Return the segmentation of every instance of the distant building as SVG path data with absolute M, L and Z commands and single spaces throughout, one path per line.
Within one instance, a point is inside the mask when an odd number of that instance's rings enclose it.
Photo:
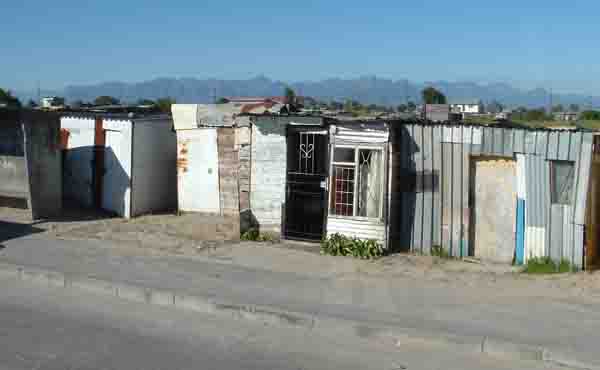
M 51 97 L 43 97 L 41 100 L 41 107 L 45 109 L 55 109 L 62 108 L 64 105 L 64 98 L 53 96 Z
M 496 114 L 495 117 L 496 120 L 510 120 L 512 117 L 512 112 L 510 111 L 503 111 Z
M 424 118 L 430 121 L 435 122 L 444 122 L 449 121 L 450 117 L 450 106 L 446 104 L 426 104 L 424 110 Z
M 554 119 L 558 121 L 569 121 L 567 122 L 573 121 L 577 121 L 579 117 L 579 113 L 575 112 L 554 112 L 553 115 Z
M 246 105 L 261 104 L 267 103 L 269 102 L 283 104 L 287 104 L 287 98 L 284 96 L 276 96 L 272 97 L 224 97 L 229 103 Z
M 472 101 L 454 102 L 450 104 L 451 109 L 452 113 L 459 113 L 464 115 L 475 114 L 480 114 L 484 113 L 484 106 L 480 100 L 474 100 Z

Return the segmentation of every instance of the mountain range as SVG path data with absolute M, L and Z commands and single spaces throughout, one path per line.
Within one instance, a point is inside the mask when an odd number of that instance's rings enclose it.
M 69 86 L 60 91 L 42 91 L 43 95 L 53 95 L 64 96 L 69 103 L 76 100 L 93 101 L 97 96 L 106 95 L 113 96 L 124 102 L 134 102 L 140 99 L 154 99 L 167 96 L 174 98 L 180 103 L 204 103 L 213 102 L 217 97 L 238 96 L 281 96 L 286 86 L 292 87 L 298 95 L 309 96 L 319 100 L 328 101 L 336 100 L 342 102 L 348 99 L 356 100 L 364 104 L 375 104 L 393 106 L 409 101 L 420 102 L 420 91 L 427 86 L 433 86 L 442 91 L 448 98 L 450 102 L 461 102 L 479 100 L 486 102 L 496 100 L 506 106 L 547 107 L 551 99 L 554 104 L 589 106 L 593 100 L 599 98 L 580 94 L 554 94 L 550 98 L 550 92 L 541 88 L 526 90 L 516 88 L 506 83 L 449 82 L 445 81 L 417 82 L 406 80 L 394 80 L 370 76 L 351 79 L 332 78 L 319 81 L 287 82 L 269 79 L 263 75 L 245 80 L 230 80 L 183 78 L 161 78 L 137 83 L 110 82 L 88 85 Z M 25 102 L 38 94 L 31 92 L 15 92 Z

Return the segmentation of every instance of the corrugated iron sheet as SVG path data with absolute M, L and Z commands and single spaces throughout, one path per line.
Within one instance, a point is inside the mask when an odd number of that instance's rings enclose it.
M 336 234 L 337 233 L 351 237 L 355 237 L 361 239 L 374 239 L 383 244 L 385 240 L 385 224 L 381 222 L 364 221 L 346 218 L 339 218 L 329 216 L 327 223 L 327 231 L 328 235 Z
M 589 180 L 592 144 L 591 134 L 581 132 L 530 130 L 507 128 L 473 127 L 442 125 L 426 126 L 406 124 L 396 128 L 397 143 L 392 165 L 397 169 L 395 180 L 410 183 L 411 173 L 416 178 L 415 183 L 422 184 L 423 174 L 432 173 L 437 184 L 417 189 L 406 186 L 393 186 L 397 193 L 392 195 L 392 203 L 399 208 L 397 230 L 391 233 L 402 240 L 392 243 L 410 246 L 412 250 L 425 253 L 433 246 L 440 245 L 452 255 L 457 256 L 471 254 L 469 247 L 470 207 L 469 200 L 471 156 L 501 156 L 507 158 L 517 158 L 517 194 L 522 203 L 525 220 L 524 259 L 534 256 L 550 256 L 555 259 L 567 258 L 577 266 L 581 265 L 583 256 L 582 227 L 584 223 L 587 187 Z M 550 160 L 566 160 L 575 161 L 578 181 L 574 186 L 574 205 L 551 208 L 550 185 Z

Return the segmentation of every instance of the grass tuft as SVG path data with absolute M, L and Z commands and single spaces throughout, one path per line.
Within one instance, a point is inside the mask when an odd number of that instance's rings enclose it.
M 271 234 L 267 233 L 260 233 L 259 229 L 254 228 L 245 232 L 241 235 L 240 239 L 244 241 L 267 242 L 271 242 L 275 241 L 276 238 Z
M 571 264 L 568 260 L 564 259 L 559 263 L 554 262 L 550 257 L 538 257 L 529 259 L 522 273 L 531 274 L 548 274 L 567 273 L 577 271 Z

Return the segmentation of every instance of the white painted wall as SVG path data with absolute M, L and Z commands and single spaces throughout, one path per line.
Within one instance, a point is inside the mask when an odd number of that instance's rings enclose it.
M 123 120 L 104 120 L 103 125 L 106 135 L 105 160 L 105 172 L 103 178 L 102 208 L 110 212 L 114 212 L 120 216 L 127 218 L 131 217 L 131 184 L 132 142 L 132 122 Z
M 327 222 L 327 235 L 330 236 L 337 233 L 349 237 L 353 237 L 364 240 L 373 239 L 378 241 L 383 246 L 385 246 L 385 231 L 386 227 L 384 222 L 337 217 L 329 215 Z
M 477 114 L 482 113 L 479 104 L 453 104 L 452 107 L 452 111 L 458 113 L 470 113 Z
M 172 120 L 164 119 L 134 120 L 133 135 L 132 187 L 132 204 L 131 217 L 151 212 L 173 210 L 177 208 L 177 171 L 176 167 L 177 155 L 177 142 L 176 135 L 172 128 Z
M 252 126 L 252 138 L 251 155 L 252 159 L 251 170 L 251 199 L 250 203 L 252 212 L 258 222 L 261 229 L 274 232 L 280 232 L 282 221 L 282 207 L 285 202 L 287 149 L 286 145 L 285 128 L 277 119 L 271 120 L 262 120 Z
M 94 151 L 95 121 L 93 118 L 73 117 L 61 117 L 61 128 L 69 131 L 68 150 L 65 155 L 65 159 L 63 171 L 64 191 L 64 196 L 88 207 L 92 207 L 94 202 L 93 191 L 93 165 Z
M 178 207 L 180 211 L 211 213 L 220 214 L 220 203 L 217 140 L 217 130 L 213 128 L 203 128 L 205 129 L 182 130 L 177 131 L 177 179 Z

